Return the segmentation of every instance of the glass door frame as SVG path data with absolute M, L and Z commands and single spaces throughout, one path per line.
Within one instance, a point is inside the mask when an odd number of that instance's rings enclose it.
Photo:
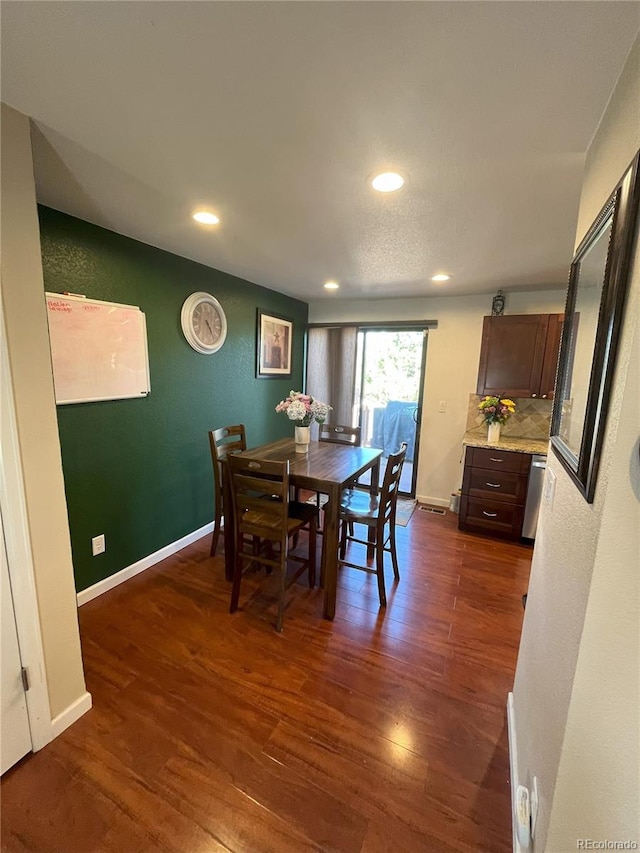
M 414 416 L 415 428 L 414 458 L 412 466 L 411 492 L 399 490 L 398 494 L 405 497 L 416 498 L 416 488 L 419 454 L 425 379 L 427 349 L 428 345 L 428 329 L 434 327 L 433 323 L 405 321 L 404 322 L 368 323 L 356 323 L 350 324 L 357 328 L 358 333 L 362 332 L 365 336 L 361 369 L 360 384 L 359 415 L 360 426 L 362 427 L 366 341 L 366 332 L 370 331 L 393 332 L 422 332 L 423 336 L 418 395 L 416 415 Z

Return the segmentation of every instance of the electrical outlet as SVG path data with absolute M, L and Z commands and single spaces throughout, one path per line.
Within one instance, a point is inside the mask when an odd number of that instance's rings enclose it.
M 99 535 L 91 539 L 92 547 L 92 555 L 95 556 L 104 553 L 106 549 L 106 542 L 104 533 Z
M 439 403 L 438 409 L 438 413 L 446 413 L 447 405 L 447 401 L 443 400 L 442 399 Z

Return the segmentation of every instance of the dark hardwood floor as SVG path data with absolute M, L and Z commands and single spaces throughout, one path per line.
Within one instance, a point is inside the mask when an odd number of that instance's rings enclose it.
M 416 511 L 408 527 L 397 529 L 401 580 L 396 586 L 387 570 L 387 612 L 378 607 L 376 578 L 350 569 L 341 573 L 335 622 L 322 621 L 322 592 L 299 584 L 292 588 L 281 636 L 274 631 L 275 597 L 264 578 L 248 578 L 241 593 L 241 609 L 231 617 L 228 612 L 230 590 L 220 557 L 210 558 L 208 537 L 79 609 L 87 685 L 93 697 L 93 709 L 45 749 L 26 758 L 2 779 L 2 850 L 53 853 L 140 853 L 144 851 L 271 853 L 338 851 L 346 853 L 511 852 L 509 769 L 505 704 L 513 679 L 532 549 L 457 532 L 455 515 L 440 516 Z

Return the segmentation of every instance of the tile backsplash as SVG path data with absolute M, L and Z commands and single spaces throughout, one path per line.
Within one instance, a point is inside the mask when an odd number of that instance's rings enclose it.
M 507 436 L 546 440 L 549 436 L 551 412 L 553 401 L 545 399 L 521 398 L 513 398 L 516 405 L 516 412 L 501 428 L 501 433 Z M 473 430 L 474 434 L 479 434 L 482 430 L 486 430 L 486 425 L 483 417 L 477 407 L 482 397 L 476 394 L 470 394 L 466 431 Z

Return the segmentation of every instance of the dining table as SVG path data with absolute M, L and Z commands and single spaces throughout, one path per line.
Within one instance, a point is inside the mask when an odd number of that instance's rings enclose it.
M 342 491 L 369 470 L 372 472 L 368 489 L 374 496 L 378 490 L 382 449 L 364 447 L 344 446 L 326 442 L 310 441 L 307 454 L 296 453 L 294 439 L 286 438 L 244 451 L 239 455 L 271 461 L 289 461 L 289 479 L 291 487 L 328 495 L 328 501 L 324 507 L 324 534 L 322 576 L 324 580 L 324 618 L 332 620 L 335 616 L 337 588 L 340 504 Z M 233 511 L 233 501 L 227 467 L 225 464 L 223 474 L 225 524 L 224 525 L 225 573 L 227 579 L 232 580 L 235 558 L 235 545 Z

